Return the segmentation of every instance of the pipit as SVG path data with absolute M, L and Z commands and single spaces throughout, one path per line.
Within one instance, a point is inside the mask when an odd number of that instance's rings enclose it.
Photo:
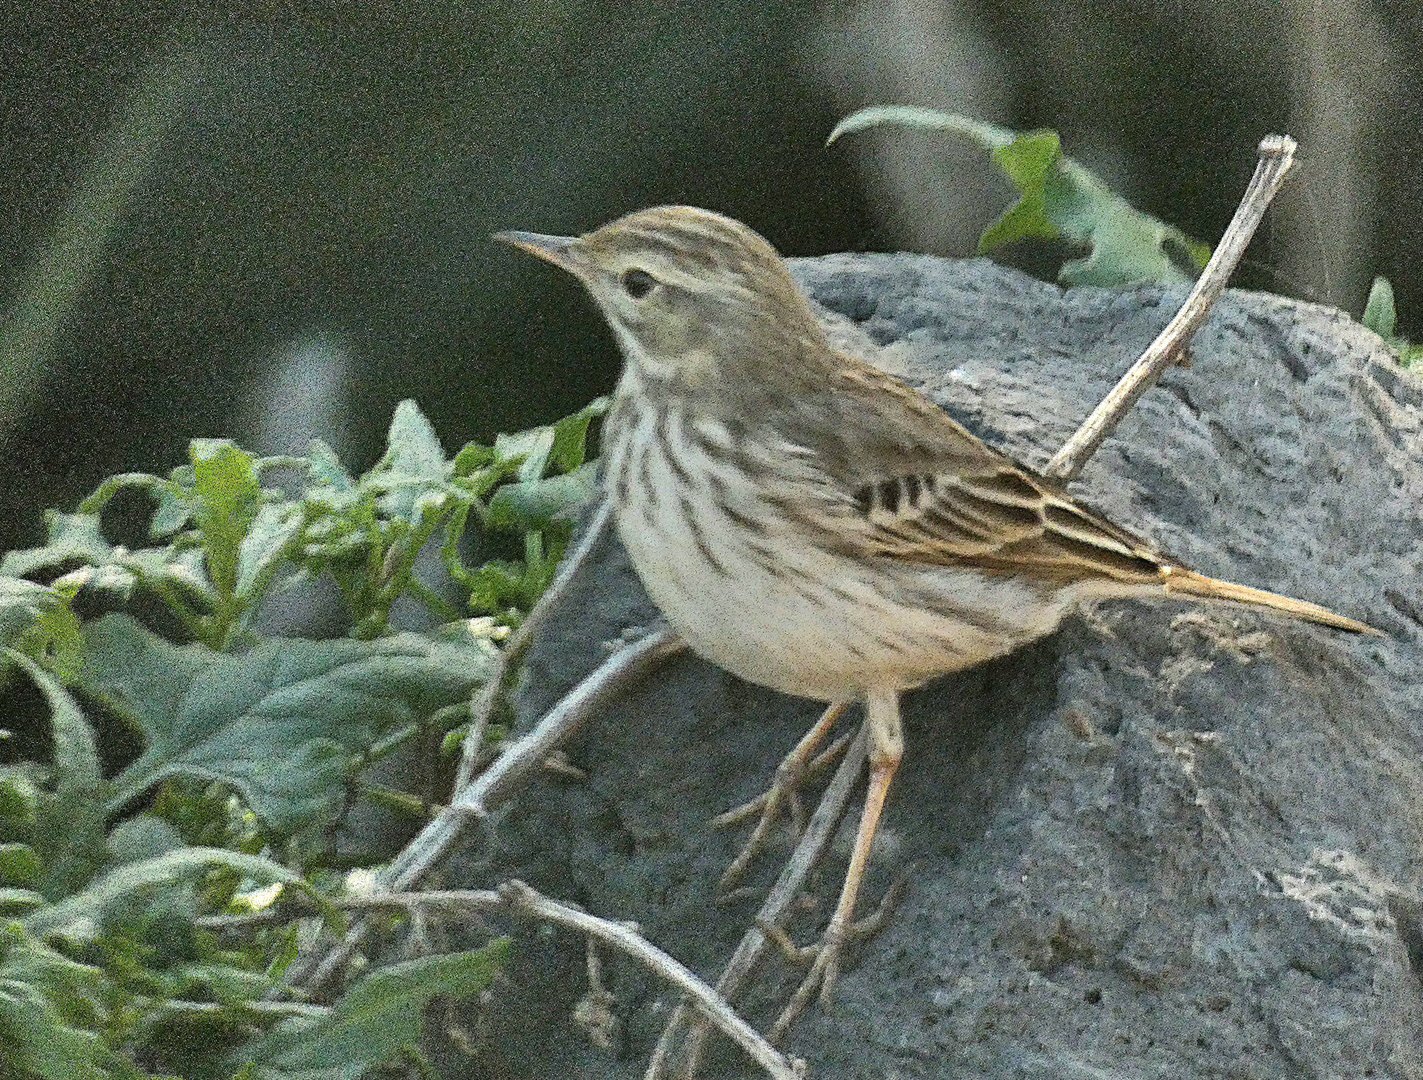
M 1100 598 L 1179 595 L 1260 605 L 1340 629 L 1365 633 L 1371 628 L 1320 606 L 1194 573 L 1075 500 L 1057 485 L 987 446 L 920 393 L 863 361 L 836 351 L 775 249 L 749 227 L 721 215 L 688 206 L 638 211 L 577 238 L 508 231 L 497 237 L 571 272 L 583 283 L 609 323 L 627 361 L 603 429 L 604 480 L 622 541 L 649 595 L 694 651 L 747 681 L 831 704 L 825 717 L 790 755 L 777 777 L 793 776 L 844 702 L 864 701 L 869 731 L 870 782 L 841 896 L 793 1005 L 833 986 L 884 798 L 903 752 L 899 695 L 931 678 L 998 657 L 1051 632 L 1075 605 Z

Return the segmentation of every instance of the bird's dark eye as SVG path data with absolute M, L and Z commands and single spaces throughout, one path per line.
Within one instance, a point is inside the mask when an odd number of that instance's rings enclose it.
M 621 278 L 622 286 L 629 296 L 635 299 L 640 299 L 648 295 L 657 283 L 655 278 L 645 270 L 634 268 L 624 272 Z

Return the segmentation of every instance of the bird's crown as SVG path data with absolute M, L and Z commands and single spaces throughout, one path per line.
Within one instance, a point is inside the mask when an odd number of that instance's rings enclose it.
M 517 232 L 501 233 L 497 237 L 569 271 L 582 281 L 611 325 L 628 360 L 653 374 L 693 377 L 715 371 L 724 377 L 740 363 L 764 363 L 824 342 L 817 321 L 775 249 L 750 227 L 723 215 L 691 206 L 660 206 L 634 212 L 577 238 Z

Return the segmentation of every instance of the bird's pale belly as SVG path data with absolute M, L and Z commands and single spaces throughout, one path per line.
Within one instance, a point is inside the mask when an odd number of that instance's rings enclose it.
M 618 506 L 618 531 L 648 594 L 696 653 L 746 680 L 790 694 L 826 701 L 858 698 L 871 688 L 907 689 L 937 675 L 980 663 L 1050 631 L 1061 618 L 1062 608 L 1045 600 L 1039 591 L 1010 579 L 936 567 L 901 567 L 893 572 L 821 549 L 808 542 L 790 542 L 790 525 L 750 537 L 732 518 L 714 511 L 700 515 L 696 527 L 688 523 L 689 508 L 671 484 L 634 493 Z

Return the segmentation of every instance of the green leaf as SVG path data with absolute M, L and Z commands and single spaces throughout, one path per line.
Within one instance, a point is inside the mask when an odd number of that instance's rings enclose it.
M 110 862 L 120 865 L 157 857 L 184 846 L 182 837 L 169 821 L 148 813 L 141 813 L 120 822 L 110 831 L 105 845 Z
M 444 487 L 451 470 L 435 432 L 413 401 L 405 400 L 398 405 L 389 430 L 387 452 L 380 464 L 362 479 L 361 485 L 382 492 L 378 503 L 382 513 L 397 520 L 419 522 L 425 510 L 445 499 Z
M 29 914 L 20 920 L 25 931 L 38 937 L 63 931 L 72 924 L 101 922 L 106 908 L 113 904 L 131 898 L 141 890 L 170 885 L 194 879 L 215 867 L 227 867 L 263 883 L 303 884 L 301 876 L 269 859 L 220 848 L 186 847 L 156 857 L 124 865 L 102 876 L 83 890 Z
M 464 477 L 479 469 L 495 462 L 495 454 L 494 449 L 475 442 L 469 442 L 456 454 L 453 464 L 453 475 L 457 477 Z
M 340 491 L 352 491 L 356 484 L 339 460 L 334 451 L 323 440 L 315 439 L 309 443 L 308 469 L 313 480 L 318 484 L 332 487 Z
M 81 652 L 80 622 L 70 609 L 67 596 L 56 589 L 18 578 L 0 577 L 0 645 L 9 645 L 57 674 L 62 682 L 70 682 L 77 673 Z
M 129 488 L 136 488 L 156 493 L 167 485 L 162 478 L 150 474 L 138 473 L 124 473 L 106 478 L 93 493 L 81 502 L 78 511 L 84 514 L 98 515 L 117 491 Z
M 224 1004 L 240 1006 L 258 999 L 272 986 L 272 980 L 264 973 L 249 971 L 229 964 L 207 963 L 182 964 L 173 973 L 175 993 L 191 997 L 210 998 Z
M 985 253 L 1002 244 L 1033 237 L 1052 239 L 1060 238 L 1064 233 L 1050 218 L 1047 211 L 1049 177 L 1060 156 L 1060 144 L 1056 132 L 1045 131 L 1027 133 L 1010 142 L 993 149 L 991 156 L 1021 193 L 1020 199 L 1006 210 L 981 236 L 978 245 L 979 253 Z
M 392 472 L 430 480 L 442 480 L 448 473 L 448 467 L 442 446 L 432 426 L 413 400 L 405 399 L 397 405 L 388 433 L 387 465 Z
M 490 499 L 485 524 L 490 527 L 543 529 L 555 520 L 571 518 L 598 494 L 597 466 L 590 462 L 564 475 L 504 485 Z
M 1090 245 L 1089 256 L 1064 262 L 1058 278 L 1066 284 L 1118 285 L 1143 279 L 1171 283 L 1191 280 L 1209 259 L 1210 248 L 1173 227 L 1139 211 L 1109 189 L 1093 172 L 1062 154 L 1057 133 L 1050 131 L 1019 133 L 958 115 L 919 108 L 891 106 L 862 109 L 838 123 L 829 140 L 885 123 L 951 131 L 969 137 L 984 147 L 1018 189 L 1021 197 L 987 228 L 979 242 L 979 252 L 988 252 L 1007 242 L 1029 237 L 1064 238 Z
M 110 1080 L 137 1075 L 131 1066 L 125 1067 L 108 1051 L 100 1035 L 93 1029 L 101 1010 L 97 1001 L 102 979 L 98 969 L 77 963 L 25 936 L 0 952 L 0 1047 L 0 1075 L 28 1080 Z
M 262 498 L 254 457 L 227 440 L 194 439 L 190 444 L 190 455 L 194 472 L 194 488 L 197 499 L 195 519 L 207 558 L 208 574 L 222 595 L 228 597 L 235 594 L 240 546 L 256 514 Z
M 0 887 L 0 913 L 8 918 L 12 915 L 44 905 L 47 901 L 43 894 L 28 889 Z
M 41 891 L 51 897 L 62 896 L 87 881 L 104 857 L 104 786 L 93 731 L 72 698 L 52 676 L 24 654 L 4 648 L 4 656 L 21 667 L 41 691 L 50 706 L 55 784 L 53 804 L 44 808 L 35 825 L 33 841 L 46 867 Z
M 1394 291 L 1388 279 L 1383 276 L 1375 276 L 1362 317 L 1362 324 L 1383 338 L 1388 339 L 1394 335 L 1396 320 L 1396 313 Z
M 189 491 L 183 489 L 173 482 L 169 482 L 154 490 L 158 499 L 158 505 L 149 526 L 150 539 L 157 540 L 170 536 L 189 524 L 192 518 L 195 507 Z
M 45 513 L 48 535 L 46 546 L 9 552 L 0 561 L 0 575 L 20 577 L 40 569 L 55 567 L 73 561 L 94 565 L 104 564 L 110 560 L 114 548 L 101 536 L 98 514 L 67 514 L 48 509 Z
M 39 878 L 43 869 L 42 861 L 31 846 L 21 843 L 2 843 L 0 847 L 0 880 L 10 885 L 21 886 L 34 884 Z
M 556 434 L 553 426 L 543 426 L 512 434 L 499 434 L 496 438 L 494 449 L 497 463 L 508 463 L 519 462 L 517 476 L 519 480 L 533 480 L 543 476 L 554 445 Z
M 466 583 L 471 593 L 468 603 L 472 610 L 494 614 L 502 614 L 512 606 L 519 606 L 523 599 L 523 568 L 520 564 L 502 560 L 491 560 L 469 574 Z
M 599 397 L 577 412 L 556 422 L 553 426 L 554 436 L 547 460 L 546 471 L 560 473 L 570 472 L 583 465 L 585 460 L 587 432 L 592 419 L 606 415 L 610 402 L 607 397 Z
M 282 503 L 267 503 L 261 506 L 239 546 L 235 585 L 236 593 L 246 606 L 258 601 L 262 589 L 271 578 L 277 565 L 288 553 L 288 547 L 300 533 L 305 520 L 304 512 L 299 504 L 286 502 Z
M 230 1067 L 255 1064 L 255 1075 L 266 1080 L 353 1080 L 419 1044 L 424 1010 L 436 995 L 468 1000 L 486 988 L 508 955 L 508 939 L 499 939 L 478 950 L 420 958 L 371 972 L 352 986 L 324 1017 L 316 1021 L 296 1020 L 282 1023 L 234 1056 Z
M 149 743 L 143 755 L 114 779 L 110 809 L 114 812 L 167 775 L 200 776 L 233 784 L 253 811 L 280 833 L 294 831 L 328 815 L 343 793 L 348 761 L 365 753 L 384 733 L 467 697 L 488 667 L 488 655 L 474 642 L 435 641 L 423 635 L 401 634 L 369 641 L 269 639 L 242 655 L 220 654 L 200 645 L 174 646 L 123 615 L 109 615 L 86 626 L 85 690 L 139 726 Z
M 40 801 L 39 792 L 31 773 L 33 766 L 0 766 L 0 823 L 30 824 L 36 819 Z

